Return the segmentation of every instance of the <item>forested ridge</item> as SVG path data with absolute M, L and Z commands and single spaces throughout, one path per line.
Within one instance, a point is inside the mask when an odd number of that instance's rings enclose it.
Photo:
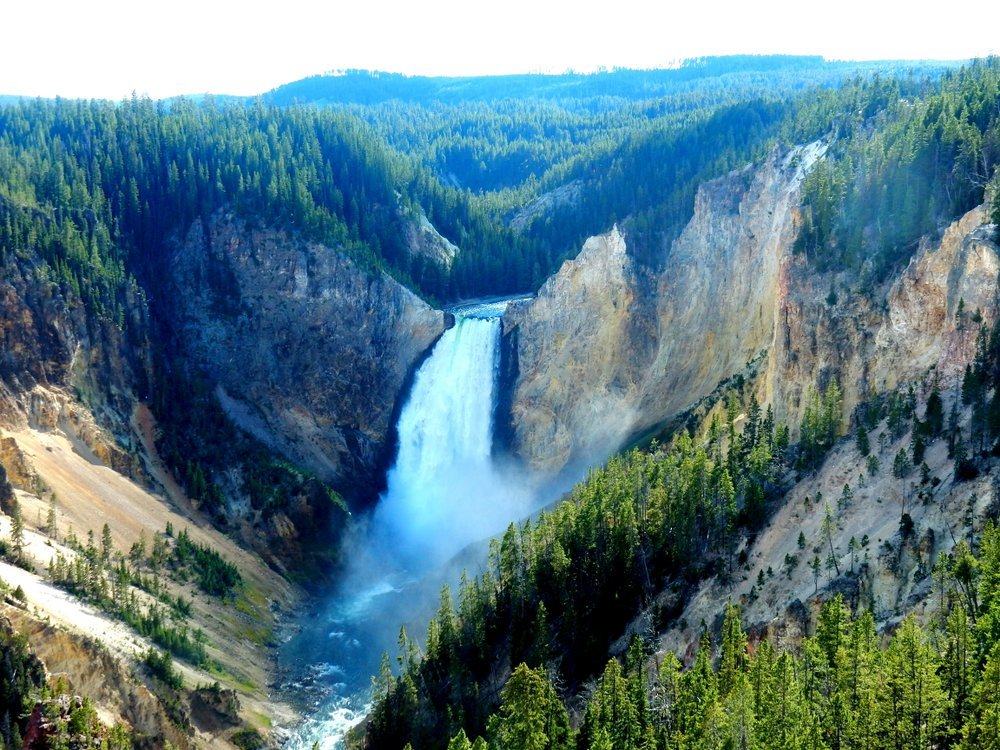
M 454 274 L 479 280 L 466 294 L 489 288 L 489 280 L 514 259 L 520 246 L 501 228 L 487 221 L 457 191 L 442 186 L 399 154 L 385 147 L 362 122 L 348 115 L 328 110 L 185 102 L 161 103 L 137 99 L 121 103 L 34 100 L 0 108 L 0 162 L 4 195 L 14 204 L 54 213 L 86 212 L 91 225 L 79 229 L 103 264 L 118 267 L 127 260 L 134 275 L 155 277 L 168 236 L 222 208 L 237 210 L 261 223 L 288 227 L 351 255 L 362 263 L 391 270 L 414 284 L 400 226 L 403 211 L 421 207 L 448 237 L 470 249 L 460 257 Z M 92 268 L 72 261 L 80 252 L 51 246 L 47 256 L 53 265 L 69 262 L 74 277 L 108 275 L 103 265 Z M 427 280 L 427 293 L 448 296 L 447 280 Z
M 221 524 L 226 526 L 228 500 L 217 480 L 232 459 L 243 467 L 243 491 L 253 506 L 266 514 L 304 496 L 320 513 L 315 531 L 323 537 L 340 526 L 344 508 L 334 493 L 311 475 L 274 458 L 268 449 L 234 427 L 221 410 L 207 378 L 183 359 L 183 334 L 176 330 L 168 264 L 177 239 L 219 211 L 234 211 L 255 225 L 290 231 L 340 251 L 372 271 L 382 269 L 433 298 L 493 290 L 491 279 L 507 279 L 501 289 L 525 288 L 516 273 L 520 243 L 510 232 L 487 219 L 456 190 L 442 186 L 428 173 L 385 145 L 358 119 L 337 111 L 226 103 L 174 101 L 168 104 L 135 98 L 121 103 L 70 101 L 23 101 L 0 107 L 0 264 L 43 288 L 50 283 L 71 308 L 82 307 L 89 330 L 111 325 L 131 344 L 130 355 L 141 361 L 148 342 L 152 373 L 137 372 L 137 396 L 151 404 L 161 428 L 158 448 L 189 494 Z M 455 260 L 454 278 L 475 280 L 454 289 L 443 269 L 424 270 L 405 247 L 404 223 L 423 212 L 444 232 L 471 249 Z
M 793 65 L 755 63 L 741 75 L 738 59 L 708 88 L 637 100 L 506 98 L 449 105 L 422 101 L 324 107 L 219 101 L 126 102 L 22 101 L 0 107 L 1 193 L 13 207 L 37 209 L 4 224 L 23 243 L 25 221 L 35 221 L 46 261 L 91 304 L 114 315 L 116 288 L 129 273 L 153 284 L 166 237 L 221 208 L 239 210 L 259 222 L 292 228 L 393 274 L 436 300 L 521 291 L 536 287 L 589 236 L 627 219 L 640 244 L 648 238 L 663 246 L 689 218 L 697 185 L 757 158 L 774 142 L 802 142 L 832 134 L 836 156 L 808 185 L 814 223 L 802 243 L 810 252 L 832 243 L 860 257 L 857 236 L 869 234 L 873 214 L 842 207 L 840 225 L 851 215 L 852 227 L 835 226 L 831 202 L 846 200 L 844 170 L 855 169 L 859 179 L 890 186 L 882 200 L 909 212 L 895 235 L 877 238 L 879 254 L 906 245 L 910 234 L 928 231 L 981 194 L 995 160 L 995 65 L 986 62 L 943 77 L 941 67 L 889 68 L 900 77 L 850 76 L 846 69 L 806 96 L 795 92 L 813 81 L 809 76 L 772 80 L 773 71 L 802 71 Z M 405 245 L 403 223 L 421 213 L 461 251 L 450 269 L 413 255 Z M 578 185 L 575 198 L 527 219 L 517 232 L 505 223 L 530 201 L 564 185 Z M 918 172 L 934 197 L 898 196 L 903 171 Z M 852 198 L 859 207 L 873 189 L 858 184 Z M 54 224 L 65 239 L 56 244 L 49 236 Z
M 138 374 L 139 397 L 150 402 L 162 429 L 158 448 L 192 497 L 225 525 L 227 499 L 217 480 L 223 468 L 217 446 L 238 457 L 252 506 L 267 512 L 300 495 L 339 519 L 341 506 L 323 500 L 331 492 L 311 477 L 270 458 L 267 449 L 234 428 L 219 408 L 210 382 L 178 356 L 184 343 L 175 329 L 167 266 L 173 240 L 220 211 L 235 211 L 254 225 L 288 230 L 344 253 L 366 268 L 385 270 L 433 301 L 532 290 L 589 236 L 628 218 L 632 245 L 654 258 L 663 238 L 673 236 L 689 217 L 697 184 L 761 155 L 796 111 L 792 91 L 816 83 L 792 60 L 754 60 L 752 73 L 739 73 L 743 60 L 709 63 L 669 97 L 637 100 L 626 107 L 590 94 L 575 101 L 513 98 L 467 102 L 448 111 L 444 124 L 451 136 L 436 135 L 437 105 L 380 103 L 375 110 L 215 100 L 155 102 L 138 98 L 120 102 L 18 100 L 0 107 L 0 261 L 30 264 L 30 273 L 85 309 L 91 329 L 112 325 L 139 353 L 144 335 L 151 344 L 152 372 Z M 454 146 L 497 178 L 506 172 L 484 149 L 515 170 L 500 179 L 508 187 L 479 194 L 444 177 L 427 154 Z M 407 246 L 407 226 L 422 215 L 460 250 L 449 268 L 427 259 Z M 577 199 L 546 210 L 517 230 L 506 223 L 517 209 L 551 189 L 574 183 L 581 186 Z M 930 65 L 900 84 L 907 91 L 929 86 L 942 69 Z M 825 110 L 815 115 L 813 132 L 826 132 Z M 854 84 L 864 98 L 873 86 L 866 78 Z
M 351 103 L 368 104 L 392 101 L 428 103 L 434 101 L 451 104 L 510 99 L 623 101 L 664 98 L 674 94 L 713 95 L 721 90 L 751 86 L 803 88 L 835 83 L 858 72 L 897 72 L 919 68 L 944 68 L 948 63 L 928 61 L 880 61 L 867 63 L 854 61 L 828 61 L 819 56 L 799 55 L 732 55 L 686 59 L 675 67 L 646 70 L 620 68 L 601 71 L 456 77 L 440 76 L 432 77 L 359 70 L 312 76 L 280 86 L 264 95 L 269 102 L 280 104 L 309 103 L 334 104 Z
M 831 120 L 835 129 L 830 154 L 807 176 L 804 189 L 806 223 L 796 246 L 821 268 L 860 270 L 870 279 L 880 280 L 890 268 L 909 259 L 921 237 L 936 234 L 944 224 L 983 202 L 986 185 L 996 185 L 995 172 L 1000 159 L 1000 68 L 995 60 L 978 62 L 945 77 L 923 97 L 906 96 L 893 81 L 884 82 L 877 97 L 872 97 L 862 110 L 865 119 L 849 116 L 830 118 L 828 113 L 819 113 L 819 122 Z M 821 112 L 828 104 L 820 103 L 816 108 Z M 866 116 L 878 106 L 875 116 Z
M 802 247 L 836 243 L 853 261 L 884 269 L 914 247 L 916 239 L 968 207 L 992 174 L 995 135 L 991 135 L 994 63 L 977 63 L 955 74 L 942 64 L 885 64 L 878 66 L 825 62 L 817 58 L 748 56 L 691 61 L 670 71 L 612 71 L 602 74 L 474 79 L 430 79 L 355 71 L 306 79 L 269 93 L 268 101 L 318 103 L 342 109 L 368 121 L 392 146 L 415 155 L 443 181 L 468 189 L 491 216 L 510 219 L 534 199 L 569 184 L 574 199 L 547 206 L 541 216 L 529 216 L 522 234 L 532 239 L 539 273 L 527 272 L 537 285 L 555 264 L 574 253 L 585 238 L 629 217 L 640 255 L 664 249 L 690 216 L 696 185 L 760 157 L 773 142 L 798 143 L 830 137 L 835 157 L 821 168 L 838 173 L 833 185 L 821 188 L 822 173 L 813 178 L 807 188 L 818 226 L 804 233 Z M 854 171 L 853 202 L 838 209 L 842 217 L 850 216 L 852 237 L 832 237 L 830 201 L 844 200 L 845 169 Z M 907 213 L 888 227 L 875 227 L 875 217 L 887 210 Z
M 834 382 L 807 402 L 798 444 L 790 447 L 781 427 L 751 410 L 745 432 L 717 424 L 701 443 L 682 433 L 670 446 L 621 456 L 588 478 L 562 505 L 532 524 L 510 529 L 494 546 L 485 574 L 460 586 L 455 605 L 446 591 L 422 652 L 402 633 L 395 675 L 386 660 L 365 737 L 369 747 L 479 748 L 672 748 L 739 747 L 878 748 L 987 747 L 998 741 L 992 680 L 997 640 L 993 630 L 994 527 L 938 562 L 939 611 L 925 627 L 908 618 L 895 634 L 878 634 L 863 602 L 852 616 L 839 600 L 824 606 L 817 625 L 821 634 L 795 646 L 764 643 L 748 650 L 736 610 L 730 608 L 717 656 L 706 633 L 697 658 L 687 670 L 667 655 L 654 676 L 646 669 L 653 644 L 636 640 L 623 665 L 613 660 L 602 674 L 599 659 L 657 593 L 709 575 L 726 576 L 734 539 L 763 525 L 794 473 L 816 470 L 841 433 L 839 393 Z M 775 141 L 801 143 L 822 137 L 832 152 L 805 181 L 804 222 L 796 247 L 816 270 L 846 272 L 866 289 L 909 260 L 922 237 L 937 237 L 947 223 L 997 193 L 999 79 L 996 61 L 985 61 L 946 75 L 938 82 L 892 79 L 861 80 L 780 106 L 762 101 L 722 107 L 696 122 L 645 142 L 643 133 L 611 152 L 594 182 L 615 185 L 615 168 L 633 157 L 647 178 L 546 212 L 545 223 L 564 219 L 560 234 L 573 236 L 575 206 L 587 205 L 586 215 L 614 215 L 616 201 L 627 207 L 629 238 L 650 259 L 679 230 L 698 182 L 727 168 L 718 162 L 702 167 L 698 158 L 738 159 L 767 150 Z M 988 469 L 998 436 L 994 335 L 985 333 L 963 389 L 963 401 L 971 410 L 970 435 L 963 435 L 954 411 L 946 427 L 939 393 L 933 389 L 920 421 L 913 396 L 898 395 L 865 407 L 855 419 L 860 437 L 886 419 L 893 435 L 914 426 L 913 456 L 900 450 L 891 471 L 899 479 L 920 462 L 927 445 L 945 437 L 960 480 Z M 678 613 L 652 610 L 654 633 Z M 647 186 L 659 184 L 659 205 L 642 204 Z M 719 138 L 705 153 L 684 145 L 686 136 L 700 144 Z M 824 563 L 818 554 L 810 563 L 818 582 Z M 685 180 L 680 156 L 696 160 Z M 853 637 L 851 656 L 839 648 Z

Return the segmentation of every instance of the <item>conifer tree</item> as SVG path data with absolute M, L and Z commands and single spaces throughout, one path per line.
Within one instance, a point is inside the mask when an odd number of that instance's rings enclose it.
M 24 525 L 19 501 L 15 495 L 11 501 L 11 528 L 10 535 L 11 547 L 15 560 L 22 561 L 25 544 L 24 531 Z
M 681 676 L 676 722 L 677 732 L 695 748 L 705 735 L 708 721 L 708 709 L 716 703 L 718 695 L 717 678 L 711 664 L 711 642 L 707 633 L 702 636 L 694 665 Z
M 926 406 L 924 423 L 926 424 L 929 435 L 936 437 L 941 434 L 944 424 L 944 418 L 943 401 L 935 378 L 931 393 L 928 398 Z
M 102 528 L 101 547 L 101 559 L 106 564 L 110 561 L 113 551 L 113 544 L 110 527 L 108 523 L 105 523 Z
M 570 733 L 569 720 L 565 708 L 545 674 L 521 664 L 514 671 L 502 690 L 500 708 L 490 719 L 487 731 L 491 748 L 517 748 L 525 750 L 570 750 Z
M 610 742 L 611 750 L 638 750 L 643 740 L 645 732 L 627 680 L 618 661 L 612 658 L 608 663 L 588 704 L 580 731 L 579 743 L 585 746 L 596 747 L 602 742 L 601 735 L 605 735 Z
M 722 627 L 720 660 L 718 678 L 718 683 L 720 696 L 725 698 L 736 685 L 738 675 L 745 672 L 747 661 L 747 637 L 742 628 L 739 609 L 736 605 L 727 604 Z
M 964 727 L 963 735 L 960 746 L 961 750 L 1000 750 L 1000 641 L 998 641 L 987 659 L 981 680 L 977 684 L 971 697 L 970 706 L 970 716 Z
M 863 421 L 859 419 L 859 421 L 856 433 L 856 445 L 857 449 L 861 455 L 867 457 L 871 451 L 868 433 Z
M 45 529 L 48 536 L 54 540 L 58 541 L 58 530 L 56 504 L 56 496 L 54 492 L 50 496 Z
M 947 698 L 945 722 L 948 744 L 952 744 L 958 740 L 969 715 L 971 694 L 975 682 L 976 662 L 976 649 L 965 608 L 961 606 L 954 606 L 948 616 L 945 624 L 944 639 L 944 650 L 941 671 L 942 685 Z
M 898 743 L 899 747 L 922 750 L 934 747 L 942 725 L 945 699 L 938 674 L 939 660 L 926 635 L 911 615 L 905 618 L 899 629 L 893 636 L 882 663 L 881 680 L 883 688 L 880 694 L 879 707 L 880 723 L 889 740 Z
M 449 742 L 447 750 L 472 750 L 472 744 L 469 740 L 463 728 Z

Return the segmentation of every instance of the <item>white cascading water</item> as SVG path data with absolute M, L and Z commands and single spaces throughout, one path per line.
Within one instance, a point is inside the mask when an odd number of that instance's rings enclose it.
M 321 627 L 324 637 L 313 637 L 298 645 L 296 658 L 312 662 L 310 681 L 321 685 L 315 715 L 288 745 L 293 750 L 307 750 L 317 744 L 323 750 L 340 747 L 345 733 L 363 717 L 369 700 L 369 676 L 376 671 L 382 651 L 391 649 L 401 623 L 409 621 L 416 625 L 425 614 L 434 587 L 423 585 L 451 557 L 471 543 L 496 534 L 531 511 L 531 494 L 518 476 L 497 466 L 493 458 L 493 423 L 499 367 L 500 318 L 508 302 L 504 301 L 455 309 L 455 325 L 445 332 L 419 369 L 397 424 L 398 454 L 387 478 L 387 487 L 369 523 L 345 548 L 352 563 Z
M 409 558 L 410 566 L 440 564 L 467 543 L 499 531 L 524 510 L 521 493 L 512 491 L 510 477 L 500 477 L 492 461 L 493 416 L 499 361 L 500 320 L 495 306 L 484 306 L 456 315 L 455 325 L 445 332 L 416 376 L 412 391 L 398 422 L 399 449 L 396 462 L 388 476 L 388 489 L 375 515 L 375 532 Z

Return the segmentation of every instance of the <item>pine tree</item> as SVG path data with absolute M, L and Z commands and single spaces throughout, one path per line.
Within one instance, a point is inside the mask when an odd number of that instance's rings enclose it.
M 936 379 L 928 398 L 926 406 L 924 423 L 926 424 L 928 432 L 932 437 L 936 437 L 941 434 L 944 424 L 944 417 L 943 402 Z
M 105 523 L 102 528 L 101 547 L 101 559 L 106 564 L 110 561 L 113 551 L 113 544 L 110 527 L 108 523 Z
M 848 508 L 852 503 L 854 498 L 854 494 L 849 484 L 845 483 L 840 497 L 838 500 L 838 511 L 842 511 Z
M 737 681 L 737 676 L 745 671 L 747 664 L 747 637 L 741 626 L 739 606 L 728 604 L 725 609 L 721 638 L 721 652 L 718 676 L 719 696 L 726 697 L 735 686 Z
M 822 533 L 828 545 L 829 550 L 828 555 L 828 560 L 829 566 L 834 568 L 839 577 L 840 572 L 838 556 L 833 542 L 833 538 L 836 527 L 829 504 L 825 504 L 824 509 L 824 516 L 822 524 Z
M 56 505 L 56 496 L 53 492 L 50 497 L 45 529 L 48 536 L 54 540 L 58 541 L 58 529 Z
M 817 623 L 816 638 L 818 644 L 825 655 L 829 666 L 834 667 L 837 662 L 839 651 L 846 637 L 849 621 L 849 612 L 841 595 L 838 594 L 821 605 Z
M 1000 640 L 994 646 L 986 662 L 982 677 L 972 694 L 970 703 L 971 715 L 965 725 L 963 736 L 960 746 L 961 750 L 1000 750 Z
M 679 696 L 676 714 L 677 731 L 689 742 L 691 747 L 698 747 L 708 728 L 708 709 L 716 704 L 718 694 L 717 677 L 711 665 L 711 642 L 706 633 L 702 636 L 694 665 L 681 676 Z
M 847 648 L 845 683 L 852 718 L 847 728 L 847 747 L 860 749 L 875 748 L 878 729 L 878 698 L 882 689 L 880 681 L 880 655 L 874 619 L 870 611 L 866 610 L 859 615 L 850 626 Z
M 472 745 L 463 728 L 451 740 L 448 745 L 447 750 L 472 750 Z
M 942 723 L 945 699 L 938 674 L 939 661 L 925 634 L 911 615 L 905 619 L 894 635 L 886 652 L 880 676 L 883 688 L 880 694 L 879 711 L 881 725 L 899 747 L 920 750 L 932 748 L 937 739 Z
M 950 738 L 948 744 L 952 744 L 957 741 L 969 715 L 971 694 L 975 681 L 976 660 L 974 643 L 966 611 L 962 606 L 955 606 L 949 614 L 945 626 L 945 646 L 941 671 L 942 685 L 947 696 L 945 721 L 946 731 Z
M 799 665 L 789 652 L 784 651 L 775 658 L 770 647 L 758 651 L 753 664 L 755 697 L 756 733 L 760 748 L 792 749 L 806 747 L 803 734 L 808 710 L 803 696 Z
M 893 476 L 897 478 L 903 478 L 909 473 L 911 466 L 907 455 L 904 449 L 900 448 L 896 454 L 893 463 Z
M 812 571 L 814 579 L 814 594 L 818 594 L 818 585 L 821 574 L 822 566 L 821 561 L 818 555 L 815 555 L 810 562 L 810 568 Z
M 659 666 L 656 680 L 651 689 L 649 705 L 652 722 L 658 726 L 664 736 L 671 737 L 676 733 L 678 728 L 677 719 L 678 703 L 680 699 L 682 666 L 676 655 L 671 652 L 667 652 Z
M 730 690 L 720 708 L 725 719 L 723 747 L 739 750 L 757 750 L 757 721 L 755 713 L 754 698 L 750 682 L 746 673 L 740 671 L 736 676 Z
M 861 455 L 867 457 L 869 454 L 871 449 L 869 439 L 868 432 L 862 420 L 859 421 L 856 433 L 856 445 L 857 449 Z
M 11 527 L 10 538 L 12 550 L 15 560 L 22 561 L 25 544 L 24 531 L 24 525 L 19 501 L 16 496 L 11 501 Z
M 568 713 L 545 674 L 521 664 L 515 669 L 502 691 L 499 710 L 489 719 L 487 731 L 491 748 L 518 748 L 522 750 L 570 750 L 570 731 Z
M 580 731 L 579 742 L 592 747 L 598 744 L 600 735 L 605 733 L 611 743 L 610 747 L 614 750 L 638 750 L 644 736 L 644 729 L 627 680 L 620 665 L 617 660 L 612 659 L 608 663 L 588 704 Z
M 919 466 L 924 460 L 925 451 L 926 447 L 923 436 L 919 432 L 915 430 L 913 434 L 911 445 L 912 457 L 913 465 Z

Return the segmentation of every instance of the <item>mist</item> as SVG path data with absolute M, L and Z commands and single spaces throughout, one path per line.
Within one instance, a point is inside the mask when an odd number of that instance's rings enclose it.
M 342 547 L 345 568 L 325 608 L 315 614 L 284 652 L 293 663 L 314 665 L 303 675 L 299 666 L 296 687 L 315 696 L 315 714 L 292 744 L 292 748 L 335 748 L 348 730 L 364 716 L 370 694 L 370 676 L 377 672 L 383 652 L 394 653 L 401 625 L 418 637 L 437 605 L 441 586 L 455 581 L 463 566 L 478 575 L 485 560 L 483 541 L 503 531 L 512 522 L 528 517 L 549 494 L 537 491 L 520 465 L 498 462 L 493 455 L 494 414 L 499 367 L 500 320 L 506 301 L 457 310 L 455 325 L 443 334 L 417 373 L 397 424 L 398 452 L 387 477 L 387 486 L 374 511 L 353 524 Z

